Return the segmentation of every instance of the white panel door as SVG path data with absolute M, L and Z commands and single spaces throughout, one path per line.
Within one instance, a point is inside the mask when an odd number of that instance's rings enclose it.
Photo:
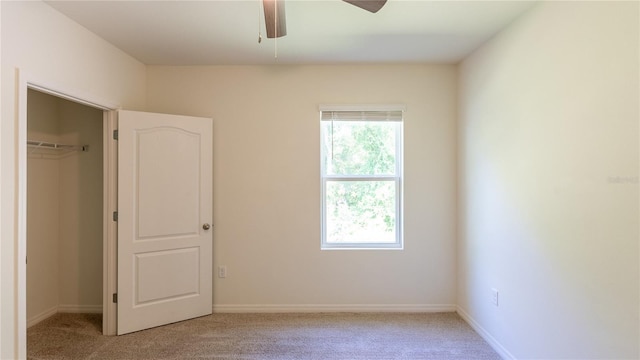
M 118 271 L 117 334 L 119 335 L 209 314 L 212 312 L 212 213 L 212 119 L 128 111 L 118 111 Z

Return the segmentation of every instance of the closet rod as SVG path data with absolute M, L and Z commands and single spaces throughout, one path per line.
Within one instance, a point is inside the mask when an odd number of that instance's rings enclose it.
M 27 140 L 27 146 L 32 148 L 39 149 L 55 150 L 78 151 L 88 151 L 89 147 L 88 145 L 70 145 L 54 143 L 40 141 L 32 140 Z

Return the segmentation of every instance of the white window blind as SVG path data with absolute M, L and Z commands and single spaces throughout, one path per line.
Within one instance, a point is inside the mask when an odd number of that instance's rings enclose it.
M 402 121 L 403 112 L 400 110 L 395 111 L 321 111 L 321 121 L 398 121 Z

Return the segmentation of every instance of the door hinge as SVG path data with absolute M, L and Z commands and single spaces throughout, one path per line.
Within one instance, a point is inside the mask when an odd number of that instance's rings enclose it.
M 113 303 L 117 303 L 117 293 L 113 293 L 115 294 L 112 294 L 112 299 Z
M 112 217 L 114 222 L 115 220 L 117 223 L 118 219 L 118 212 L 116 211 L 114 211 Z
M 117 130 L 113 130 L 113 138 L 114 140 L 118 140 L 118 130 L 116 129 Z

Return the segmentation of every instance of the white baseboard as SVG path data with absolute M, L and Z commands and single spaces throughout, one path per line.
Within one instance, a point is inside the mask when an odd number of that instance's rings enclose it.
M 64 304 L 57 307 L 57 312 L 62 313 L 102 313 L 103 309 L 102 305 L 76 305 Z
M 395 304 L 394 305 L 380 304 L 281 304 L 213 304 L 213 313 L 293 313 L 348 312 L 415 312 L 419 313 L 426 312 L 455 312 L 457 308 L 454 304 Z
M 457 313 L 479 334 L 504 360 L 516 360 L 516 358 L 499 342 L 487 331 L 466 312 L 462 308 L 458 306 L 457 309 Z
M 58 308 L 59 307 L 55 306 L 38 314 L 28 319 L 27 320 L 27 328 L 29 328 L 54 315 L 58 312 Z

